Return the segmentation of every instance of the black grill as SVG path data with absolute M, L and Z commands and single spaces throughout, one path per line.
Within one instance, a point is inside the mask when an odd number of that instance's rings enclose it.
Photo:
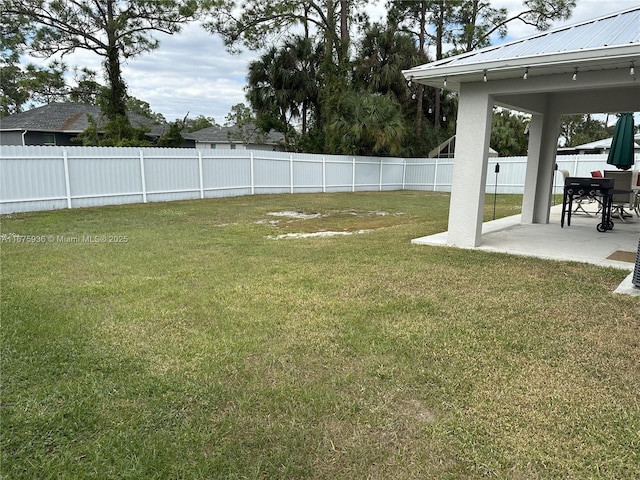
M 564 227 L 565 217 L 565 213 L 567 216 L 567 225 L 571 226 L 571 221 L 572 205 L 574 200 L 589 198 L 599 202 L 601 206 L 602 216 L 601 223 L 596 226 L 598 231 L 603 232 L 613 229 L 613 223 L 611 220 L 611 211 L 612 197 L 614 186 L 614 180 L 609 178 L 573 177 L 567 177 L 565 181 L 562 212 L 561 219 L 561 227 Z

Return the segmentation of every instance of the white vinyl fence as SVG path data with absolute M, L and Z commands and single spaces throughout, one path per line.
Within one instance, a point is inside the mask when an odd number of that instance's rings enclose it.
M 0 213 L 6 213 L 131 203 L 139 203 L 271 193 L 342 192 L 400 190 L 419 190 L 450 191 L 454 159 L 367 157 L 356 157 L 242 150 L 212 150 L 149 148 L 2 146 L 0 150 Z M 487 177 L 487 192 L 522 193 L 526 166 L 526 157 L 490 158 Z M 558 156 L 559 170 L 567 169 L 572 176 L 589 176 L 589 171 L 606 168 L 606 155 Z M 560 173 L 555 181 L 557 194 L 563 183 Z M 500 173 L 494 174 L 496 162 L 500 163 Z

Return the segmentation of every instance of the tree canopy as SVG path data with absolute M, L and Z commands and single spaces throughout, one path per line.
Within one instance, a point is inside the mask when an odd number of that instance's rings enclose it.
M 139 138 L 128 124 L 126 112 L 136 112 L 163 122 L 163 116 L 152 112 L 148 103 L 129 96 L 121 67 L 124 60 L 147 53 L 159 47 L 159 35 L 178 34 L 186 23 L 198 20 L 208 32 L 220 36 L 231 53 L 247 47 L 261 54 L 248 66 L 246 92 L 248 106 L 233 106 L 230 116 L 239 122 L 245 117 L 264 131 L 275 129 L 283 134 L 287 148 L 336 153 L 423 155 L 454 133 L 457 96 L 449 92 L 405 81 L 402 70 L 450 55 L 481 48 L 506 35 L 510 25 L 520 21 L 543 31 L 554 21 L 569 18 L 577 0 L 524 0 L 522 12 L 512 13 L 485 0 L 387 0 L 387 19 L 372 25 L 366 15 L 367 0 L 288 0 L 280 3 L 267 0 L 67 0 L 0 0 L 3 15 L 0 21 L 2 56 L 2 99 L 0 115 L 17 112 L 27 101 L 45 102 L 63 98 L 99 104 L 111 124 L 108 130 L 111 134 Z M 499 112 L 495 114 L 493 140 L 501 154 L 526 150 L 522 116 Z M 76 69 L 73 86 L 65 85 L 65 57 L 80 48 L 102 57 L 105 87 L 97 80 L 97 72 Z M 204 117 L 190 120 L 188 116 L 172 125 L 165 141 L 177 145 L 179 132 L 215 124 L 215 120 Z M 20 65 L 20 55 L 24 52 L 55 59 L 48 68 Z
M 103 93 L 101 109 L 112 124 L 114 134 L 136 136 L 131 130 L 126 114 L 127 87 L 121 71 L 122 60 L 140 55 L 158 47 L 160 41 L 153 35 L 178 33 L 185 23 L 197 19 L 204 9 L 212 6 L 214 0 L 70 0 L 66 1 L 52 0 L 2 0 L 2 31 L 9 34 L 6 42 L 17 51 L 28 51 L 34 55 L 46 58 L 57 55 L 63 57 L 79 49 L 87 50 L 103 58 L 103 65 L 107 88 Z

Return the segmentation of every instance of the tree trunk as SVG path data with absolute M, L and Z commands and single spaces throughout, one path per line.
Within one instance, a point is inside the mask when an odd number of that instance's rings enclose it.
M 419 150 L 422 150 L 423 112 L 423 100 L 425 88 L 423 84 L 419 84 L 417 90 L 416 117 L 415 133 L 416 139 L 415 139 Z M 419 53 L 427 58 L 425 54 L 426 32 L 426 11 L 427 9 L 426 2 L 422 1 L 420 7 L 420 16 L 419 23 L 420 21 L 419 34 Z
M 436 61 L 442 59 L 443 53 L 444 20 L 445 12 L 444 13 L 445 5 L 445 0 L 441 0 L 439 3 L 438 14 L 436 28 Z M 440 122 L 441 120 L 441 92 L 439 88 L 436 88 L 434 111 L 435 115 L 434 126 L 437 131 L 441 126 Z
M 109 87 L 109 91 L 105 112 L 108 119 L 113 120 L 119 116 L 126 118 L 126 85 L 122 78 L 120 60 L 120 53 L 117 43 L 116 28 L 113 11 L 115 0 L 108 0 L 107 5 L 107 17 L 108 25 L 106 25 L 108 46 L 107 47 L 107 57 L 105 61 L 105 66 Z

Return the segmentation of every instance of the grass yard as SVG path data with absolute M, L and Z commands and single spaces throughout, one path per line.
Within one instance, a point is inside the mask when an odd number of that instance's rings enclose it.
M 640 306 L 639 299 L 610 293 L 629 272 L 599 267 L 448 248 L 411 245 L 410 239 L 447 229 L 448 193 L 404 192 L 274 195 L 4 215 L 1 220 L 1 345 L 2 349 L 1 472 L 5 479 L 549 479 L 640 479 Z M 518 213 L 521 196 L 498 196 L 498 215 Z M 348 232 L 352 235 L 295 237 L 324 231 Z M 17 242 L 11 234 L 30 235 L 35 243 Z M 493 215 L 493 196 L 487 197 L 486 219 Z

